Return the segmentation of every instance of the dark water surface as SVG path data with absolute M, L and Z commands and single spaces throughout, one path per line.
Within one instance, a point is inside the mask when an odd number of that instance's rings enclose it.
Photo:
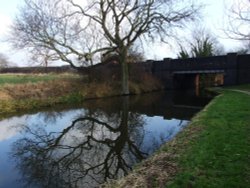
M 201 109 L 212 98 L 196 97 L 183 93 L 169 93 L 155 93 L 138 96 L 120 97 L 87 101 L 79 107 L 70 109 L 46 111 L 14 117 L 0 121 L 0 188 L 11 188 L 32 187 L 37 188 L 44 187 L 48 188 L 73 187 L 95 187 L 109 179 L 117 179 L 127 174 L 135 164 L 146 158 L 159 148 L 162 144 L 175 136 L 183 127 L 187 125 L 191 117 Z

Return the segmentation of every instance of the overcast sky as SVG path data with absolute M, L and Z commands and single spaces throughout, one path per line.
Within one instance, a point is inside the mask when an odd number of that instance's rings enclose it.
M 224 47 L 227 52 L 228 52 L 240 47 L 241 44 L 237 41 L 226 38 L 223 34 L 222 30 L 225 23 L 226 17 L 226 8 L 230 7 L 237 0 L 198 0 L 201 2 L 206 4 L 206 6 L 202 12 L 203 16 L 203 20 L 204 20 L 202 24 L 217 36 L 219 41 Z M 22 0 L 0 0 L 1 3 L 0 8 L 0 21 L 1 25 L 0 30 L 0 41 L 4 40 L 4 37 L 8 31 L 8 26 L 12 21 L 18 11 L 18 7 L 22 4 Z M 166 45 L 161 44 L 147 49 L 148 52 L 146 58 L 151 59 L 161 59 L 167 57 L 175 57 L 177 50 Z M 13 62 L 19 66 L 23 66 L 28 65 L 28 61 L 24 53 L 18 52 L 13 51 L 7 43 L 2 43 L 1 41 L 0 46 L 0 52 L 6 55 Z

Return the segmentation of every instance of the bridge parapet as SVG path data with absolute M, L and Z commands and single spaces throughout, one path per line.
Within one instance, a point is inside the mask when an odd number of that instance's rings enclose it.
M 180 59 L 176 59 L 172 60 L 172 67 L 171 65 L 172 70 L 176 71 L 201 70 L 212 70 L 217 69 L 215 70 L 225 69 L 226 65 L 226 57 L 224 56 L 213 56 L 215 57 L 200 58 L 196 58 Z

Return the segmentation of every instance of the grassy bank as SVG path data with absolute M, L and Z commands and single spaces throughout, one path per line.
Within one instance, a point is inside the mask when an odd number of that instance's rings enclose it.
M 104 185 L 107 187 L 183 187 L 215 187 L 213 188 L 222 187 L 229 188 L 240 187 L 244 188 L 250 185 L 250 95 L 234 91 L 224 90 L 221 95 L 216 97 L 205 109 L 192 119 L 191 124 L 182 131 L 178 136 L 168 143 L 163 146 L 154 156 L 140 164 L 131 174 L 121 180 Z M 239 87 L 242 89 L 248 89 L 250 85 Z
M 43 107 L 50 107 L 59 104 L 78 104 L 84 100 L 88 99 L 115 96 L 120 95 L 121 86 L 119 80 L 110 80 L 100 81 L 94 80 L 90 81 L 85 77 L 73 74 L 37 74 L 39 75 L 31 74 L 27 75 L 23 74 L 6 74 L 4 75 L 0 75 L 0 119 L 5 117 L 22 111 L 23 112 L 31 110 L 37 110 Z M 132 94 L 137 94 L 162 89 L 162 85 L 158 81 L 151 77 L 147 77 L 147 80 L 143 82 L 130 81 L 129 86 Z
M 1 117 L 7 114 L 10 115 L 21 111 L 34 110 L 43 107 L 48 106 L 52 106 L 58 103 L 62 103 L 67 101 L 67 99 L 75 99 L 79 90 L 75 87 L 81 82 L 82 78 L 78 75 L 68 74 L 0 74 L 0 117 Z

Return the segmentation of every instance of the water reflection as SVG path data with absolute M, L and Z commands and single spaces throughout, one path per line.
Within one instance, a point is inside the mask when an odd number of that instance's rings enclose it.
M 27 186 L 56 187 L 92 187 L 104 182 L 108 179 L 115 179 L 128 173 L 134 163 L 142 160 L 148 155 L 141 147 L 144 135 L 142 128 L 145 122 L 141 115 L 128 112 L 128 99 L 123 100 L 122 111 L 108 115 L 101 111 L 93 112 L 89 111 L 85 116 L 80 116 L 72 122 L 73 123 L 60 132 L 48 132 L 40 127 L 33 129 L 27 126 L 24 126 L 26 137 L 19 140 L 14 144 L 13 155 L 18 160 L 18 167 L 22 172 L 26 180 Z
M 161 95 L 153 97 L 151 95 L 144 98 L 130 97 L 102 100 L 91 101 L 84 104 L 84 109 L 78 110 L 67 125 L 63 124 L 60 128 L 50 128 L 54 125 L 60 123 L 60 119 L 65 117 L 65 113 L 49 112 L 38 114 L 34 123 L 23 124 L 18 126 L 22 131 L 22 135 L 17 141 L 13 143 L 11 154 L 21 175 L 22 185 L 28 187 L 95 187 L 109 179 L 116 179 L 122 177 L 132 169 L 133 165 L 144 159 L 158 148 L 161 144 L 175 135 L 187 122 L 180 112 L 181 109 L 174 111 L 175 108 L 171 99 L 164 97 L 164 101 Z M 171 116 L 168 121 L 161 118 Z M 158 116 L 150 119 L 150 115 Z M 187 112 L 185 116 L 192 111 L 193 109 Z M 179 120 L 173 118 L 177 116 Z

